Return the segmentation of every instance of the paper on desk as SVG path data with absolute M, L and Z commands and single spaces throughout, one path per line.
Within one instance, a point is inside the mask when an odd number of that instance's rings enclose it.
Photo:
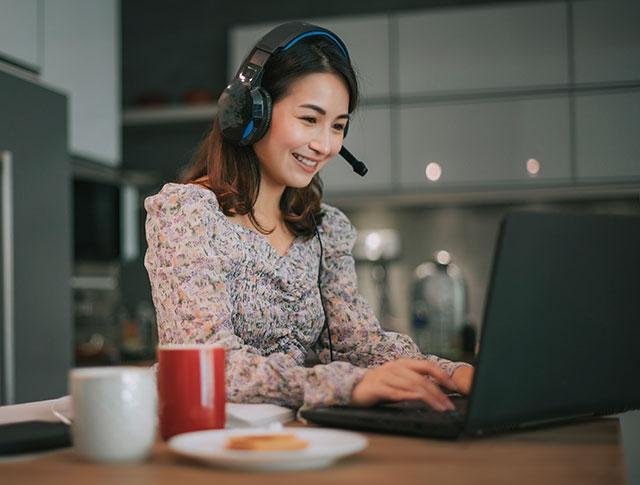
M 53 412 L 62 413 L 66 416 L 70 412 L 71 400 L 70 396 L 66 396 L 56 399 L 39 401 L 7 406 L 0 406 L 0 425 L 5 424 L 29 421 L 34 421 L 57 422 L 62 420 Z
M 68 424 L 73 418 L 71 397 L 67 395 L 57 399 L 39 401 L 21 404 L 0 407 L 0 425 L 28 421 L 46 421 L 51 422 L 62 421 Z M 248 404 L 226 403 L 227 428 L 256 427 L 266 426 L 273 423 L 285 423 L 294 419 L 294 411 L 288 408 L 271 404 Z

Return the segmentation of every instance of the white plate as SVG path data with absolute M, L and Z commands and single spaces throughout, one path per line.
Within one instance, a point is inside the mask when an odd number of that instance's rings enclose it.
M 308 441 L 309 445 L 306 449 L 291 451 L 250 451 L 226 449 L 225 445 L 230 437 L 249 434 L 274 434 L 262 428 L 247 428 L 231 430 L 215 430 L 192 432 L 175 436 L 169 440 L 168 447 L 179 454 L 208 464 L 243 470 L 259 470 L 264 471 L 313 469 L 326 467 L 340 458 L 360 451 L 367 447 L 369 441 L 359 433 L 329 429 L 287 428 L 279 433 L 294 434 L 297 438 Z

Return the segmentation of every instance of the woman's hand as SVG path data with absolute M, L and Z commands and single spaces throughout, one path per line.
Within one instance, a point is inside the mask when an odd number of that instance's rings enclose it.
M 474 372 L 474 367 L 465 365 L 457 368 L 452 375 L 452 379 L 456 386 L 458 391 L 462 394 L 467 395 L 470 393 L 473 380 Z
M 440 384 L 453 391 L 459 391 L 456 383 L 436 364 L 426 360 L 398 359 L 368 370 L 361 381 L 353 388 L 351 399 L 351 404 L 357 406 L 369 406 L 383 400 L 397 401 L 406 400 L 422 400 L 433 408 L 439 411 L 451 410 L 455 409 L 451 402 L 438 386 Z M 461 383 L 466 382 L 463 376 Z

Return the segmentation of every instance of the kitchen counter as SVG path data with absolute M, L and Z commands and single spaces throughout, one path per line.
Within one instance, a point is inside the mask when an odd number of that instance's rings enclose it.
M 603 484 L 612 485 L 625 483 L 623 452 L 618 418 L 605 418 L 571 425 L 498 435 L 486 438 L 445 441 L 367 433 L 371 445 L 362 452 L 347 458 L 324 470 L 292 472 L 248 473 L 205 466 L 174 455 L 162 441 L 156 443 L 153 454 L 146 462 L 130 465 L 104 465 L 89 463 L 77 458 L 69 448 L 32 458 L 0 463 L 0 484 L 96 484 L 174 484 L 182 485 L 255 484 L 257 479 L 261 485 L 302 482 L 306 485 L 349 484 L 358 483 L 403 484 L 445 483 L 449 485 L 472 483 L 476 485 L 514 484 Z

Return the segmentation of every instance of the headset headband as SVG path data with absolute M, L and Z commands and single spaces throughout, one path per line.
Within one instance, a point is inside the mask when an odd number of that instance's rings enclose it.
M 350 58 L 345 44 L 337 35 L 319 26 L 302 22 L 289 22 L 276 27 L 262 37 L 244 60 L 238 70 L 234 79 L 255 86 L 259 83 L 262 77 L 264 67 L 271 56 L 280 50 L 286 51 L 302 39 L 318 36 L 327 38 L 333 41 L 344 57 L 350 62 Z

